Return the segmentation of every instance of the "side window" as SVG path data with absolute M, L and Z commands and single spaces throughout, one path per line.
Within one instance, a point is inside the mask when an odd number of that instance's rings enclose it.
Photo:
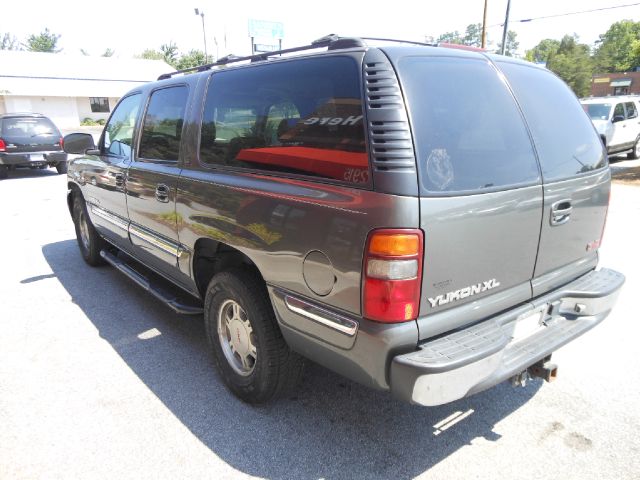
M 627 113 L 627 118 L 630 119 L 637 118 L 638 114 L 635 104 L 633 102 L 629 102 L 625 104 Z
M 353 58 L 337 56 L 326 58 L 298 60 L 219 72 L 212 75 L 206 98 L 201 135 L 200 160 L 203 164 L 228 166 L 288 174 L 300 174 L 365 186 L 369 184 L 369 169 L 365 143 L 365 135 L 358 63 Z
M 188 94 L 187 86 L 177 86 L 160 89 L 152 93 L 142 126 L 142 131 L 138 156 L 142 158 L 177 162 L 179 157 L 181 137 Z
M 103 154 L 126 157 L 130 157 L 131 153 L 135 124 L 140 105 L 141 98 L 141 94 L 134 94 L 123 99 L 117 106 L 105 128 L 103 143 Z
M 595 170 L 605 166 L 607 162 L 602 143 L 591 122 L 569 87 L 552 73 L 544 69 L 526 65 L 500 61 L 499 65 L 511 85 L 529 126 L 538 154 L 544 181 L 559 180 Z
M 612 118 L 618 117 L 622 116 L 621 117 L 625 118 L 625 116 L 624 107 L 622 103 L 617 103 L 619 104 L 616 104 Z

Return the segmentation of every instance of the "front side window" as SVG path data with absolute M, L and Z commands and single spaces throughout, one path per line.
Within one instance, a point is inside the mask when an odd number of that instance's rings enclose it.
M 548 70 L 533 66 L 500 61 L 499 66 L 510 84 L 527 120 L 538 153 L 544 181 L 557 180 L 568 178 L 598 169 L 607 165 L 602 143 L 591 122 L 573 93 L 565 83 Z
M 107 155 L 126 157 L 130 159 L 136 120 L 140 106 L 141 94 L 134 94 L 123 99 L 117 106 L 105 128 L 103 143 L 103 152 Z
M 142 126 L 142 131 L 138 157 L 143 158 L 167 161 L 178 161 L 180 149 L 182 130 L 188 95 L 188 90 L 186 86 L 177 86 L 158 90 L 152 93 Z
M 618 103 L 615 107 L 613 115 L 613 118 L 616 119 L 616 117 L 624 119 L 625 118 L 625 114 L 624 107 L 622 103 Z
M 108 112 L 110 111 L 108 98 L 104 97 L 90 97 L 89 102 L 90 100 L 90 108 L 93 113 L 104 112 Z
M 201 133 L 200 160 L 203 164 L 244 168 L 262 171 L 304 175 L 340 181 L 363 186 L 369 183 L 368 158 L 365 147 L 364 120 L 358 64 L 350 57 L 330 57 L 285 62 L 214 73 L 207 92 Z

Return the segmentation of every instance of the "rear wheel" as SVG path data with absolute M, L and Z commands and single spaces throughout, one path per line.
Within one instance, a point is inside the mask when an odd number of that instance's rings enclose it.
M 628 159 L 636 159 L 640 158 L 640 137 L 638 137 L 631 152 L 628 153 L 627 156 Z
M 58 174 L 66 174 L 67 172 L 67 162 L 65 161 L 63 162 L 59 162 L 55 167 Z
M 297 385 L 303 369 L 303 359 L 288 347 L 277 324 L 265 285 L 256 273 L 248 269 L 234 269 L 214 275 L 207 290 L 205 300 L 205 323 L 208 339 L 213 351 L 219 373 L 229 390 L 245 402 L 256 404 L 264 403 L 287 393 Z
M 75 194 L 73 204 L 73 218 L 75 226 L 77 240 L 82 256 L 86 263 L 92 266 L 99 266 L 105 263 L 99 253 L 106 245 L 104 241 L 99 235 L 95 229 L 88 216 L 85 202 L 79 194 Z

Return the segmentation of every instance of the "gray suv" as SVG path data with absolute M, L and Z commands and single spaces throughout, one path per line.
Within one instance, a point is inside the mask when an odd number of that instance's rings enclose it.
M 242 58 L 227 57 L 212 65 L 168 74 L 125 95 L 113 112 L 96 147 L 90 135 L 74 134 L 65 137 L 66 152 L 83 155 L 69 162 L 68 205 L 74 221 L 81 254 L 89 265 L 109 263 L 179 313 L 202 315 L 221 379 L 241 400 L 263 403 L 287 391 L 298 382 L 305 357 L 372 388 L 391 391 L 398 398 L 421 405 L 438 405 L 467 396 L 514 377 L 520 383 L 530 376 L 554 379 L 556 372 L 550 353 L 594 327 L 610 313 L 625 278 L 619 272 L 596 268 L 609 201 L 610 172 L 602 143 L 576 98 L 562 81 L 544 68 L 506 57 L 427 45 L 328 36 L 308 46 Z

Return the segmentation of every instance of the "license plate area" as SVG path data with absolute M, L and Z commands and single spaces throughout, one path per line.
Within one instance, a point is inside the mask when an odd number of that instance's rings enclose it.
M 545 328 L 547 327 L 543 322 L 544 316 L 547 309 L 547 305 L 530 312 L 528 312 L 518 317 L 516 321 L 513 324 L 512 339 L 516 342 L 527 338 Z
M 44 162 L 44 155 L 42 154 L 30 154 L 30 156 L 29 157 L 31 162 Z

